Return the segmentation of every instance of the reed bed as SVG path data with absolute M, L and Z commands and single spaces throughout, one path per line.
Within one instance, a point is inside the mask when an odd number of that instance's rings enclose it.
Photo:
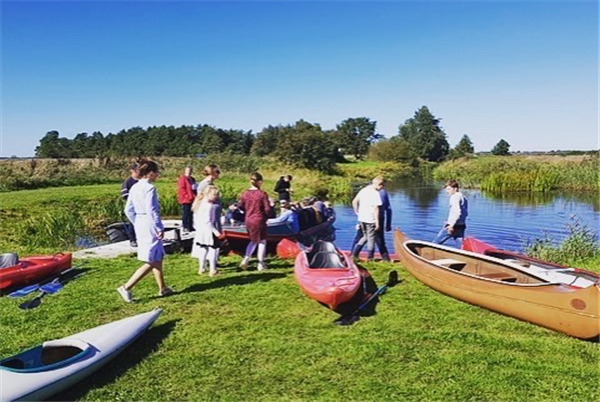
M 456 160 L 445 162 L 434 170 L 433 177 L 438 180 L 457 179 L 462 183 L 463 187 L 476 188 L 492 192 L 547 192 L 555 190 L 584 191 L 599 191 L 600 184 L 599 160 L 597 156 L 589 156 L 577 159 L 556 158 L 550 159 L 539 159 L 515 156 L 501 157 L 493 157 L 463 158 Z

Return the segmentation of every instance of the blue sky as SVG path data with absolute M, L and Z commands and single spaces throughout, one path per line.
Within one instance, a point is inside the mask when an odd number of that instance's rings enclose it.
M 72 138 L 78 133 L 100 131 L 105 135 L 136 126 L 209 124 L 217 127 L 259 131 L 267 125 L 292 124 L 301 118 L 329 130 L 349 117 L 367 117 L 377 122 L 378 131 L 388 137 L 398 134 L 398 127 L 424 104 L 438 117 L 452 147 L 467 133 L 478 151 L 489 151 L 501 138 L 509 142 L 512 151 L 572 149 L 599 149 L 598 1 L 505 1 L 421 2 L 399 1 L 375 2 L 339 1 L 306 2 L 110 1 L 1 1 L 1 156 L 31 156 L 44 133 L 56 129 L 63 137 Z

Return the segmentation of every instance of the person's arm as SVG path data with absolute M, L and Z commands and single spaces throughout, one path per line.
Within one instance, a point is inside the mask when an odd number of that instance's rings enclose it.
M 354 211 L 357 216 L 358 214 L 359 199 L 360 191 L 359 194 L 356 195 L 352 201 L 352 206 Z
M 215 237 L 220 237 L 221 235 L 220 212 L 220 209 L 218 205 L 214 204 L 211 207 L 210 214 L 210 218 L 211 230 Z
M 269 217 L 273 217 L 275 216 L 274 211 L 274 209 L 273 209 L 267 193 L 263 191 L 262 204 L 263 202 L 263 209 L 267 218 Z
M 158 200 L 156 188 L 152 187 L 146 196 L 146 210 L 158 233 L 158 238 L 161 239 L 164 235 L 164 227 L 160 215 L 160 208 Z
M 132 198 L 127 198 L 127 201 L 124 210 L 125 214 L 130 222 L 135 225 L 136 214 L 135 213 L 135 209 L 133 205 Z
M 450 207 L 449 215 L 447 221 L 447 229 L 450 234 L 454 231 L 454 226 L 460 217 L 460 198 L 456 193 L 451 196 L 449 201 Z
M 388 195 L 386 191 L 385 190 L 381 190 L 382 205 L 381 207 L 383 211 L 384 221 L 385 227 L 385 231 L 391 231 L 392 214 L 392 210 Z
M 129 189 L 127 185 L 127 180 L 123 182 L 121 186 L 120 195 L 123 200 L 127 201 L 129 194 Z

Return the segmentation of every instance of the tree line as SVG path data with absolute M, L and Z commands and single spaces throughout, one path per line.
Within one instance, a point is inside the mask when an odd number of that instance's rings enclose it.
M 375 121 L 365 117 L 349 118 L 343 121 L 332 130 L 323 130 L 320 125 L 300 120 L 292 125 L 267 126 L 255 135 L 250 131 L 217 128 L 208 125 L 186 126 L 154 126 L 146 128 L 136 127 L 105 135 L 98 131 L 91 133 L 79 133 L 72 139 L 61 137 L 57 131 L 49 131 L 41 140 L 35 151 L 37 158 L 90 158 L 158 156 L 191 157 L 202 154 L 227 153 L 260 156 L 271 156 L 289 165 L 327 171 L 332 170 L 335 164 L 344 160 L 343 155 L 351 155 L 358 159 L 362 159 L 369 154 L 373 159 L 383 161 L 394 161 L 416 164 L 419 159 L 436 162 L 473 153 L 474 147 L 469 137 L 465 134 L 455 148 L 450 148 L 447 137 L 440 124 L 441 120 L 433 115 L 424 105 L 409 119 L 399 126 L 397 135 L 387 139 L 377 132 Z M 510 145 L 502 139 L 491 152 L 495 154 L 508 154 Z

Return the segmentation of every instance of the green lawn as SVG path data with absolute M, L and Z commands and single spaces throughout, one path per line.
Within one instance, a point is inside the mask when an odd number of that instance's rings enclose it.
M 295 282 L 290 261 L 271 260 L 268 272 L 236 272 L 238 257 L 224 257 L 221 277 L 197 276 L 197 261 L 186 255 L 172 255 L 165 262 L 167 283 L 175 288 L 177 294 L 164 299 L 156 297 L 156 287 L 151 277 L 143 280 L 133 292 L 137 302 L 130 305 L 123 302 L 115 291 L 139 265 L 133 256 L 111 260 L 88 260 L 86 275 L 68 284 L 56 295 L 44 297 L 38 309 L 23 311 L 17 307 L 24 299 L 0 298 L 1 356 L 7 356 L 48 339 L 63 337 L 110 321 L 162 307 L 164 312 L 149 332 L 103 369 L 62 394 L 56 396 L 54 400 L 123 401 L 438 401 L 595 401 L 600 393 L 599 344 L 582 341 L 464 303 L 431 290 L 414 279 L 399 265 L 380 263 L 366 264 L 379 286 L 384 283 L 390 270 L 397 269 L 402 281 L 383 295 L 372 316 L 363 317 L 352 326 L 342 327 L 332 324 L 338 316 L 304 295 Z

